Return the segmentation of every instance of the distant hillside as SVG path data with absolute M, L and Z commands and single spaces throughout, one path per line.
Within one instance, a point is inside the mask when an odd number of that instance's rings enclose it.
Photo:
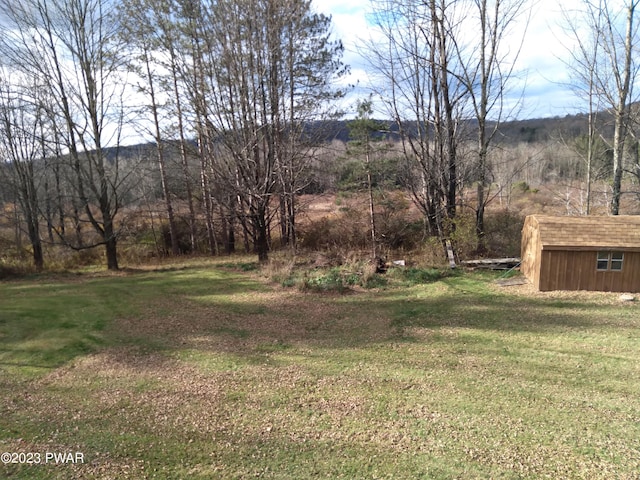
M 569 140 L 587 134 L 588 120 L 586 113 L 560 117 L 542 118 L 504 122 L 499 129 L 498 141 L 510 144 L 544 142 L 561 139 Z M 348 120 L 339 121 L 314 122 L 309 125 L 307 132 L 312 138 L 322 138 L 326 141 L 338 140 L 344 142 L 349 141 Z M 601 113 L 599 122 L 601 131 L 606 135 L 612 135 L 610 116 L 606 113 Z M 387 120 L 389 131 L 393 133 L 398 131 L 397 125 Z M 469 131 L 472 136 L 473 128 L 474 121 L 469 121 Z
M 504 122 L 500 126 L 497 141 L 510 145 L 525 143 L 545 142 L 562 139 L 570 140 L 587 133 L 587 114 L 578 114 L 561 117 L 542 118 Z M 305 132 L 309 139 L 319 143 L 330 142 L 335 140 L 346 143 L 350 140 L 348 126 L 349 120 L 329 120 L 310 122 L 306 127 Z M 154 142 L 142 144 L 121 147 L 117 150 L 112 148 L 107 149 L 107 154 L 110 159 L 118 153 L 125 158 L 138 155 L 154 155 Z M 607 136 L 613 134 L 609 115 L 603 112 L 600 116 L 600 128 Z M 391 121 L 379 120 L 388 125 L 389 131 L 380 135 L 386 135 L 398 140 L 398 126 Z M 474 121 L 469 121 L 469 134 L 474 138 Z M 191 146 L 196 147 L 195 141 Z
M 567 115 L 563 117 L 555 117 L 513 121 L 503 123 L 500 127 L 500 133 L 504 141 L 511 144 L 525 142 L 523 143 L 545 142 L 555 140 L 562 138 L 566 140 L 574 139 L 580 136 L 588 134 L 588 116 L 585 114 L 577 114 L 575 115 Z M 613 131 L 611 117 L 607 112 L 601 112 L 598 118 L 599 130 L 606 136 L 613 135 Z

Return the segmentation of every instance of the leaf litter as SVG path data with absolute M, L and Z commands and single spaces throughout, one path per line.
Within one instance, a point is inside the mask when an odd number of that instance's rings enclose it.
M 495 382 L 500 366 L 468 355 L 458 355 L 456 371 L 449 370 L 448 350 L 438 350 L 431 329 L 411 326 L 403 333 L 412 340 L 399 342 L 387 312 L 377 313 L 318 295 L 277 289 L 223 299 L 161 298 L 139 317 L 118 319 L 111 328 L 124 343 L 77 359 L 13 393 L 6 411 L 39 416 L 46 426 L 32 443 L 14 439 L 3 444 L 4 449 L 84 448 L 89 464 L 74 466 L 53 478 L 171 478 L 178 471 L 232 478 L 248 476 L 247 458 L 268 466 L 267 456 L 280 455 L 277 445 L 310 445 L 327 455 L 379 455 L 408 455 L 429 458 L 452 458 L 469 466 L 451 470 L 477 476 L 499 476 L 507 472 L 519 477 L 615 478 L 614 452 L 626 457 L 625 471 L 640 467 L 638 443 L 628 445 L 592 431 L 591 441 L 570 438 L 582 433 L 577 426 L 560 426 L 558 432 L 569 430 L 565 439 L 552 439 L 544 429 L 551 427 L 553 419 L 546 419 L 537 427 L 518 416 L 519 409 L 539 409 L 544 396 L 501 416 L 491 401 L 507 401 L 498 394 L 495 398 L 483 397 L 490 391 L 470 382 L 477 403 L 464 404 L 459 379 L 480 377 L 486 382 Z M 461 330 L 446 326 L 440 333 L 457 340 Z M 95 435 L 103 428 L 111 438 L 101 446 Z M 617 425 L 621 420 L 606 408 L 598 408 L 592 415 L 610 414 Z M 564 399 L 558 399 L 549 408 L 561 409 Z M 580 448 L 596 451 L 590 454 L 576 454 Z M 184 462 L 186 470 L 175 469 Z

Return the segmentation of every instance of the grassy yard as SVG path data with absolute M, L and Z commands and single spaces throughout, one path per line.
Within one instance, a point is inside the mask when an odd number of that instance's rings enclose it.
M 345 478 L 451 479 L 496 478 L 637 479 L 640 474 L 640 305 L 620 302 L 617 294 L 534 293 L 527 286 L 499 288 L 490 274 L 466 273 L 418 285 L 401 285 L 339 294 L 306 292 L 268 284 L 258 274 L 204 262 L 152 270 L 144 269 L 114 274 L 45 275 L 24 280 L 0 282 L 0 452 L 40 455 L 40 464 L 0 464 L 0 479 L 77 479 Z M 84 463 L 44 463 L 46 453 L 81 453 Z

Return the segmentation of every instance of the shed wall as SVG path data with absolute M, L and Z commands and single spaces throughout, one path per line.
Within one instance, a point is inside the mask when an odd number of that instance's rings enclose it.
M 640 293 L 640 252 L 625 252 L 625 256 L 622 271 L 597 271 L 596 266 L 597 251 L 542 250 L 541 255 L 539 282 L 538 287 L 540 291 L 563 290 L 578 290 L 624 292 Z

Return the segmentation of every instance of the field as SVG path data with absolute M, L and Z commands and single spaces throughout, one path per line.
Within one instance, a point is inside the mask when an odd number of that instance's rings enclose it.
M 364 478 L 436 479 L 517 478 L 637 479 L 640 474 L 640 314 L 638 302 L 621 302 L 617 293 L 534 293 L 528 286 L 498 287 L 493 273 L 462 272 L 425 282 L 397 282 L 375 289 L 356 288 L 342 294 L 276 286 L 245 262 L 200 260 L 112 273 L 51 274 L 0 283 L 0 452 L 15 452 L 0 468 L 1 479 L 59 479 Z

